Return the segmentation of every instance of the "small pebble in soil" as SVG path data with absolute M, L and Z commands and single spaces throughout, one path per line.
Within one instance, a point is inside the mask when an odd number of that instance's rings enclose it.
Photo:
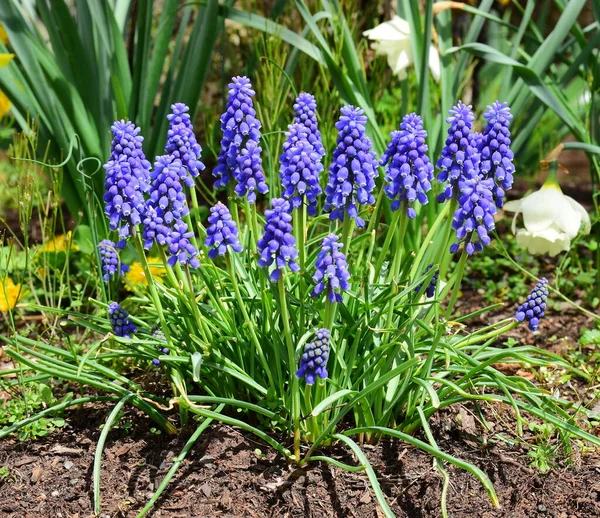
M 59 496 L 60 492 L 59 494 L 59 491 L 56 491 L 56 490 L 52 492 L 51 495 L 52 497 L 56 497 Z
M 538 506 L 538 510 L 543 513 L 545 513 L 547 510 L 546 506 L 543 504 L 539 504 Z
M 73 462 L 69 461 L 65 461 L 64 464 L 65 469 L 70 470 L 73 466 L 74 465 Z

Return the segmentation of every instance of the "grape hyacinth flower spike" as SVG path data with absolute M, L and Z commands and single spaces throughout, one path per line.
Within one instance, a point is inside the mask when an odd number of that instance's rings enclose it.
M 326 368 L 329 355 L 329 349 L 330 333 L 328 329 L 323 328 L 317 331 L 314 340 L 306 345 L 304 352 L 299 361 L 299 368 L 296 373 L 297 378 L 305 378 L 307 385 L 312 385 L 316 380 L 317 376 L 323 380 L 327 379 L 328 375 Z
M 142 147 L 143 137 L 139 134 L 141 130 L 132 123 L 121 120 L 116 122 L 111 126 L 113 137 L 109 161 L 104 165 L 105 173 L 104 193 L 105 213 L 109 221 L 109 230 L 118 230 L 120 239 L 117 245 L 121 250 L 125 245 L 126 239 L 131 235 L 133 227 L 141 223 L 144 213 L 144 194 L 149 188 L 149 177 L 150 163 L 146 160 Z
M 458 207 L 453 217 L 452 227 L 456 232 L 456 241 L 449 250 L 454 253 L 458 250 L 460 243 L 464 242 L 466 251 L 470 255 L 482 250 L 484 246 L 490 245 L 491 239 L 488 234 L 495 228 L 494 216 L 497 212 L 492 193 L 494 185 L 493 178 L 483 178 L 479 173 L 479 154 L 475 153 L 463 163 L 466 175 L 459 178 L 458 183 L 459 192 L 458 201 Z
M 238 229 L 227 207 L 219 201 L 217 204 L 210 209 L 210 213 L 208 220 L 210 224 L 207 229 L 207 236 L 205 242 L 206 247 L 211 248 L 208 253 L 208 258 L 215 259 L 217 255 L 224 256 L 227 252 L 229 247 L 235 252 L 241 252 L 243 248 L 238 238 Z
M 322 141 L 321 134 L 319 130 L 316 112 L 317 108 L 315 97 L 309 93 L 301 92 L 295 101 L 293 107 L 295 114 L 295 123 L 303 125 L 307 130 L 307 140 L 312 145 L 321 158 L 325 155 L 325 150 Z
M 305 126 L 295 123 L 289 127 L 283 147 L 284 151 L 280 158 L 280 178 L 283 188 L 283 197 L 291 201 L 292 208 L 299 208 L 305 199 L 307 203 L 307 212 L 312 216 L 316 215 L 317 200 L 322 191 L 319 182 L 319 177 L 324 168 L 321 162 L 322 156 L 317 151 L 313 144 L 308 141 L 309 135 Z
M 145 248 L 150 249 L 155 240 L 159 245 L 168 245 L 170 255 L 168 262 L 172 267 L 177 262 L 189 265 L 194 268 L 199 267 L 198 251 L 191 241 L 194 235 L 183 218 L 189 214 L 186 197 L 181 184 L 181 178 L 187 174 L 181 161 L 171 155 L 157 157 L 152 175 L 152 185 L 146 207 L 143 235 Z
M 527 321 L 529 329 L 535 332 L 538 328 L 540 319 L 543 317 L 546 307 L 546 303 L 549 291 L 547 286 L 549 281 L 545 278 L 541 278 L 534 288 L 527 297 L 526 301 L 518 307 L 515 318 L 518 322 Z
M 427 193 L 431 188 L 431 182 L 433 178 L 433 167 L 427 155 L 428 147 L 425 143 L 428 133 L 424 130 L 421 117 L 412 112 L 404 117 L 399 130 L 391 133 L 392 139 L 381 160 L 381 165 L 386 166 L 386 174 L 385 179 L 387 184 L 384 190 L 389 199 L 393 200 L 390 208 L 394 211 L 399 209 L 401 205 L 406 208 L 407 216 L 412 219 L 416 214 L 413 206 L 415 202 L 424 205 L 428 203 Z
M 129 313 L 122 308 L 117 302 L 111 302 L 108 306 L 109 319 L 113 330 L 116 336 L 130 338 L 137 331 L 137 327 L 129 317 Z
M 257 119 L 252 99 L 255 93 L 248 78 L 239 76 L 233 78 L 229 86 L 229 97 L 227 103 L 226 110 L 221 117 L 221 129 L 223 133 L 217 167 L 213 170 L 213 174 L 216 178 L 215 188 L 226 186 L 232 177 L 236 180 L 235 194 L 241 197 L 246 196 L 249 203 L 255 203 L 257 193 L 265 194 L 269 191 L 262 168 L 261 148 L 259 143 L 261 136 L 261 122 Z
M 349 285 L 348 280 L 350 277 L 345 255 L 340 250 L 344 245 L 338 241 L 338 237 L 334 234 L 330 234 L 323 239 L 322 248 L 318 255 L 316 262 L 316 271 L 312 279 L 316 285 L 311 294 L 312 297 L 316 297 L 325 290 L 327 291 L 327 297 L 330 302 L 342 302 L 342 296 L 341 292 L 349 289 Z
M 372 150 L 371 140 L 366 136 L 366 129 L 367 119 L 362 109 L 348 105 L 341 108 L 341 116 L 335 127 L 338 131 L 337 146 L 333 153 L 332 162 L 329 171 L 329 178 L 326 190 L 325 211 L 331 211 L 330 219 L 343 221 L 346 214 L 355 220 L 358 227 L 363 228 L 365 223 L 363 219 L 359 217 L 357 204 L 362 205 L 372 204 L 376 201 L 371 191 L 375 188 L 376 168 L 376 157 Z
M 434 297 L 437 284 L 439 276 L 439 270 L 436 268 L 435 272 L 425 290 L 426 297 L 430 298 Z M 433 266 L 433 263 L 427 266 L 424 273 L 426 274 L 430 271 Z M 415 292 L 419 293 L 423 287 L 423 283 L 415 288 Z
M 487 120 L 487 125 L 479 143 L 479 150 L 481 157 L 481 174 L 486 178 L 492 178 L 495 183 L 493 190 L 494 199 L 497 207 L 503 208 L 505 192 L 512 187 L 515 168 L 513 161 L 514 155 L 510 147 L 511 143 L 509 125 L 513 117 L 507 104 L 495 101 L 487 110 L 484 116 Z
M 291 271 L 295 272 L 299 271 L 299 266 L 296 260 L 298 256 L 298 251 L 296 247 L 296 241 L 292 233 L 292 217 L 290 213 L 290 203 L 286 200 L 282 198 L 275 198 L 271 200 L 272 208 L 265 211 L 265 215 L 266 223 L 264 227 L 264 233 L 258 243 L 257 248 L 260 257 L 258 261 L 258 265 L 264 268 L 268 268 L 275 262 L 275 266 L 270 275 L 271 282 L 277 282 L 281 276 L 281 271 L 288 267 Z
M 198 177 L 201 171 L 205 169 L 205 166 L 200 160 L 202 149 L 195 136 L 189 113 L 189 107 L 183 103 L 176 103 L 171 106 L 172 113 L 168 115 L 169 125 L 165 149 L 166 153 L 181 161 L 182 164 L 190 175 L 185 175 L 183 179 L 188 187 L 195 185 L 192 177 Z
M 445 121 L 450 124 L 446 141 L 436 166 L 440 169 L 437 179 L 440 183 L 448 182 L 444 190 L 438 197 L 438 201 L 442 202 L 453 197 L 454 189 L 460 178 L 470 174 L 469 168 L 465 166 L 465 161 L 477 152 L 477 146 L 479 138 L 471 133 L 474 116 L 471 110 L 471 105 L 466 105 L 459 101 L 457 105 L 449 111 L 450 116 Z
M 101 264 L 103 275 L 103 280 L 106 282 L 129 271 L 130 267 L 126 264 L 120 262 L 119 256 L 117 250 L 116 244 L 110 240 L 103 240 L 98 244 L 98 248 L 100 255 Z

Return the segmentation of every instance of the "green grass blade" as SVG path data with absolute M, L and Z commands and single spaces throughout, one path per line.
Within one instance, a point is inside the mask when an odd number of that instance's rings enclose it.
M 93 470 L 93 483 L 94 505 L 94 511 L 97 516 L 100 512 L 100 497 L 101 469 L 102 455 L 107 437 L 122 408 L 125 404 L 134 394 L 129 394 L 121 399 L 115 406 L 109 415 L 105 423 L 98 441 L 94 457 Z
M 366 472 L 378 503 L 387 518 L 394 518 L 395 516 L 388 504 L 385 496 L 382 491 L 375 472 L 363 451 L 351 438 L 346 435 L 336 434 L 332 437 L 348 445 L 364 468 Z
M 494 506 L 499 507 L 499 502 L 492 483 L 488 476 L 481 470 L 477 467 L 461 460 L 439 449 L 412 436 L 402 432 L 388 428 L 376 426 L 374 427 L 362 427 L 349 430 L 344 432 L 344 435 L 352 435 L 362 433 L 379 433 L 399 439 L 408 443 L 443 461 L 448 462 L 472 474 L 479 480 L 486 490 Z

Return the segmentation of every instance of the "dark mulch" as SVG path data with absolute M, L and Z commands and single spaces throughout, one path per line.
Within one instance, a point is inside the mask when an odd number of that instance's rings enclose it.
M 316 464 L 305 470 L 294 469 L 255 438 L 230 427 L 214 426 L 200 439 L 182 466 L 167 495 L 160 500 L 152 517 L 218 516 L 261 517 L 305 516 L 310 517 L 381 517 L 364 473 L 350 473 L 326 464 Z M 470 408 L 460 407 L 442 413 L 431 423 L 439 446 L 451 454 L 473 463 L 486 472 L 493 482 L 500 501 L 500 509 L 494 509 L 479 482 L 466 472 L 447 466 L 452 481 L 448 494 L 448 512 L 452 517 L 600 517 L 600 456 L 576 451 L 570 464 L 560 465 L 546 476 L 528 466 L 525 448 L 510 448 L 492 440 L 484 448 L 481 434 L 477 437 L 468 432 Z M 39 441 L 20 443 L 11 439 L 0 444 L 0 466 L 7 466 L 13 481 L 0 482 L 0 517 L 40 517 L 45 516 L 92 517 L 91 485 L 93 456 L 104 411 L 90 409 L 71 414 L 67 427 L 50 437 Z M 104 517 L 133 517 L 158 486 L 189 435 L 190 429 L 175 438 L 150 433 L 150 422 L 134 416 L 133 436 L 128 436 L 117 430 L 110 433 L 102 468 L 102 510 Z M 385 440 L 376 446 L 365 446 L 366 452 L 382 483 L 382 487 L 395 513 L 400 517 L 439 517 L 440 513 L 441 478 L 430 456 L 402 443 Z M 347 452 L 337 449 L 327 453 L 349 463 L 355 462 Z M 501 419 L 503 410 L 491 408 L 491 413 Z

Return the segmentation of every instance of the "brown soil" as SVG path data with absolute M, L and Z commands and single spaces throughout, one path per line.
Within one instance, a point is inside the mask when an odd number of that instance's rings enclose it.
M 350 473 L 323 463 L 313 465 L 305 470 L 295 470 L 256 439 L 230 427 L 215 426 L 200 439 L 180 468 L 178 475 L 151 515 L 155 517 L 247 516 L 252 517 L 288 516 L 381 517 L 364 473 Z M 511 449 L 491 440 L 484 448 L 481 441 L 465 431 L 464 416 L 471 415 L 464 406 L 441 414 L 431 423 L 439 446 L 447 452 L 473 463 L 485 471 L 493 482 L 500 501 L 500 509 L 495 509 L 477 480 L 464 471 L 448 466 L 451 483 L 448 494 L 448 513 L 454 517 L 600 517 L 600 457 L 575 455 L 573 464 L 557 466 L 550 474 L 544 475 L 528 466 L 525 450 L 519 447 Z M 0 465 L 8 467 L 12 480 L 0 484 L 0 517 L 92 517 L 91 485 L 93 456 L 102 415 L 83 410 L 79 415 L 74 415 L 65 429 L 44 440 L 22 443 L 6 439 L 0 446 Z M 102 467 L 102 517 L 133 517 L 156 489 L 183 445 L 189 431 L 176 438 L 153 435 L 146 420 L 135 418 L 134 436 L 120 436 L 119 431 L 111 432 Z M 364 446 L 367 454 L 378 475 L 389 503 L 398 517 L 439 517 L 440 513 L 441 478 L 430 456 L 402 443 L 386 441 L 374 447 Z M 354 459 L 341 449 L 325 452 L 347 463 L 355 463 Z M 462 425 L 458 426 L 457 415 L 463 415 Z

